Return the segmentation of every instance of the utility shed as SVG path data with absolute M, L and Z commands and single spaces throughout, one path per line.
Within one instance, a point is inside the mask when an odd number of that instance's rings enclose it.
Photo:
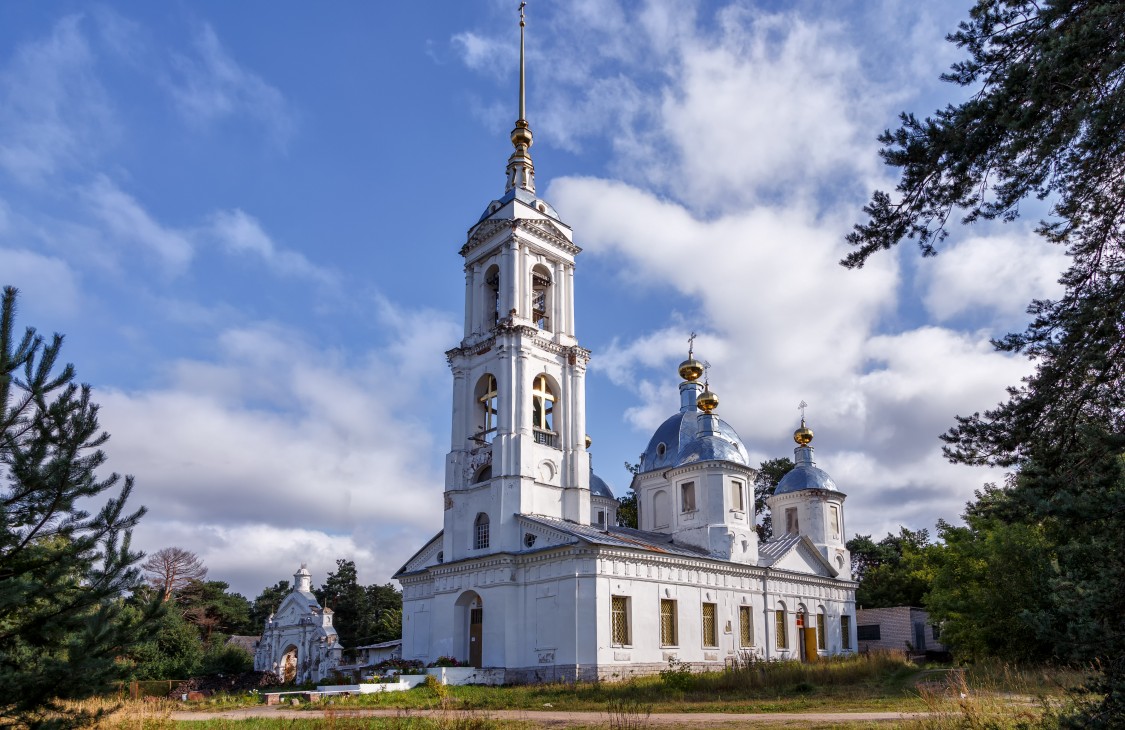
M 949 648 L 939 641 L 939 627 L 931 625 L 928 613 L 924 608 L 906 606 L 897 606 L 885 608 L 858 609 L 856 613 L 858 646 L 861 652 L 873 650 L 887 650 L 904 651 L 910 654 L 923 654 L 927 652 L 946 652 Z

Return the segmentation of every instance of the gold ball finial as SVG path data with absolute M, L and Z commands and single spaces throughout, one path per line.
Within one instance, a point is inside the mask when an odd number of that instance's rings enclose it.
M 705 413 L 709 414 L 716 409 L 719 403 L 719 398 L 714 392 L 710 391 L 709 387 L 705 386 L 704 392 L 697 398 L 697 406 Z
M 704 373 L 704 364 L 690 356 L 689 358 L 678 365 L 678 373 L 683 380 L 690 382 L 696 382 Z
M 794 441 L 800 446 L 807 446 L 813 440 L 814 432 L 805 425 L 804 419 L 802 419 L 801 425 L 793 434 Z
M 589 450 L 592 444 L 592 440 L 588 433 L 585 437 L 585 447 L 588 451 Z

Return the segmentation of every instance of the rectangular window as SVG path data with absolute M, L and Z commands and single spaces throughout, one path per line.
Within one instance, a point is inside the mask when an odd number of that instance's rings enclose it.
M 629 605 L 629 598 L 622 596 L 611 596 L 611 623 L 612 643 L 617 646 L 630 645 L 630 633 L 628 609 Z
M 745 511 L 745 507 L 743 485 L 741 481 L 733 480 L 731 483 L 731 498 L 732 510 L 741 512 Z
M 788 642 L 786 614 L 784 610 L 775 610 L 775 622 L 776 644 L 777 648 L 782 649 L 788 648 Z
M 749 647 L 753 646 L 753 626 L 751 610 L 750 606 L 743 605 L 739 607 L 740 646 L 745 647 Z
M 826 650 L 825 626 L 825 616 L 822 612 L 818 612 L 816 617 L 817 645 L 819 650 Z
M 833 540 L 839 540 L 841 532 L 839 507 L 832 505 L 830 509 L 830 517 L 829 532 Z
M 844 614 L 841 619 L 842 648 L 849 651 L 851 648 L 851 638 L 850 634 L 851 622 L 851 617 Z
M 677 604 L 676 600 L 660 599 L 660 638 L 661 646 L 674 646 L 678 645 L 677 609 Z
M 932 632 L 932 638 L 935 642 L 940 640 L 940 628 L 936 625 L 931 626 Z
M 703 647 L 713 648 L 718 646 L 717 613 L 717 604 L 711 603 L 704 603 L 702 606 Z
M 799 534 L 798 514 L 796 508 L 787 508 L 785 511 L 786 529 L 786 533 L 791 534 Z
M 598 510 L 597 515 L 597 525 L 604 527 L 606 522 L 606 514 L 605 510 Z
M 881 639 L 881 630 L 880 625 L 875 624 L 873 625 L 861 625 L 857 626 L 857 637 L 859 641 L 877 641 Z
M 681 485 L 681 512 L 692 512 L 696 510 L 694 482 L 687 482 Z

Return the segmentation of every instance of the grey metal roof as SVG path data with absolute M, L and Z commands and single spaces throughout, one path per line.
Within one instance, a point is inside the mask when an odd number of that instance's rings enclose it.
M 641 458 L 641 472 L 670 468 L 699 461 L 721 459 L 749 466 L 748 452 L 736 431 L 722 419 L 716 418 L 716 427 L 714 435 L 698 438 L 700 411 L 688 410 L 674 414 L 658 427 Z
M 800 543 L 802 538 L 799 534 L 787 533 L 779 537 L 775 537 L 765 542 L 759 544 L 759 565 L 765 567 L 769 567 L 782 557 L 793 549 Z
M 360 646 L 354 647 L 355 650 L 389 648 L 403 644 L 401 639 L 395 639 L 384 642 Z
M 520 187 L 515 187 L 496 200 L 492 201 L 479 218 L 478 223 L 487 219 L 498 209 L 514 199 L 518 200 L 539 211 L 539 205 L 544 206 L 542 212 L 557 220 L 561 220 L 558 214 L 550 203 L 538 197 L 533 193 Z
M 644 550 L 652 552 L 679 555 L 687 557 L 711 557 L 709 552 L 701 548 L 674 544 L 670 535 L 615 526 L 602 530 L 595 526 L 582 525 L 544 516 L 519 515 L 521 519 L 531 521 L 570 535 L 591 544 Z
M 782 477 L 774 491 L 775 494 L 784 494 L 809 489 L 815 489 L 833 491 L 840 491 L 832 478 L 823 470 L 817 467 L 812 459 L 813 451 L 812 447 L 805 446 L 794 449 L 796 466 L 789 472 Z

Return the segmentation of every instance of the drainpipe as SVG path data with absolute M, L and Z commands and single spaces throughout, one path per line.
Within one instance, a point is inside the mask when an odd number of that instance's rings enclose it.
M 771 625 L 768 595 L 768 580 L 770 571 L 767 567 L 763 579 L 763 588 L 762 592 L 764 601 L 764 621 L 765 633 L 764 655 L 768 661 L 770 658 L 771 646 L 772 644 L 770 634 Z

